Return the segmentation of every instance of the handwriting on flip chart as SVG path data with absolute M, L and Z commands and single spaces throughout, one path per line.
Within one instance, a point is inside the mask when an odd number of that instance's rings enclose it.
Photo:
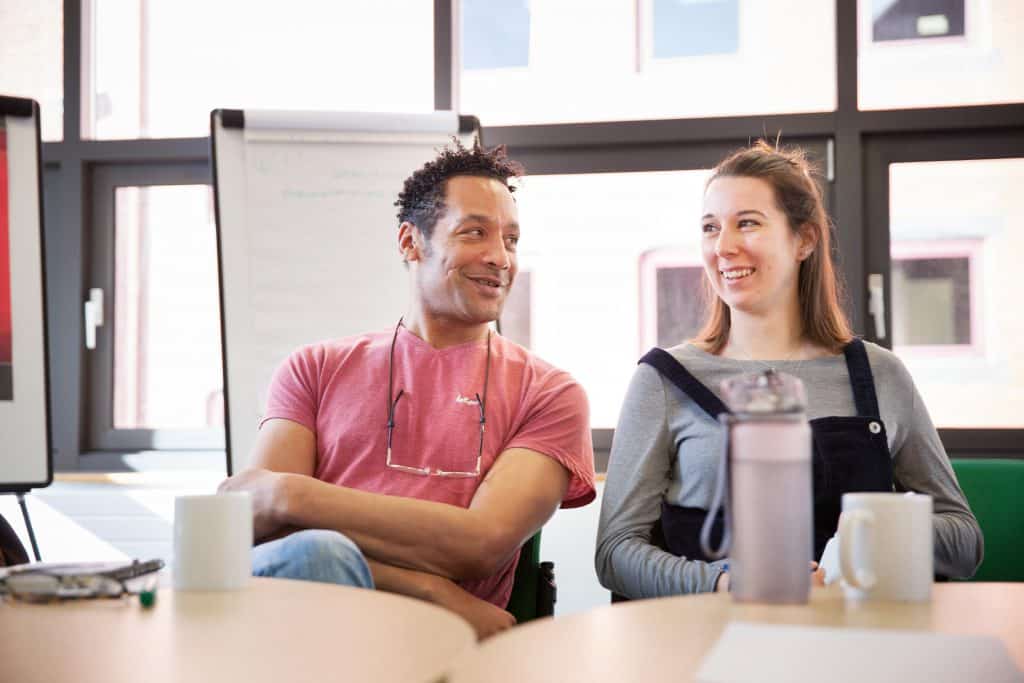
M 407 281 L 397 245 L 397 218 L 394 203 L 406 177 L 434 155 L 443 138 L 428 144 L 360 144 L 285 142 L 251 144 L 246 147 L 246 206 L 249 333 L 253 336 L 248 351 L 250 372 L 262 380 L 254 385 L 262 402 L 266 384 L 279 363 L 299 345 L 389 327 L 406 309 Z

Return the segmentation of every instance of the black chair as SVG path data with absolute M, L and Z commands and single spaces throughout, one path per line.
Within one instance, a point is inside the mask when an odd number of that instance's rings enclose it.
M 522 546 L 515 574 L 513 589 L 506 609 L 516 617 L 517 623 L 521 624 L 540 617 L 553 616 L 555 603 L 557 598 L 553 562 L 540 562 L 540 549 L 541 531 L 539 531 Z

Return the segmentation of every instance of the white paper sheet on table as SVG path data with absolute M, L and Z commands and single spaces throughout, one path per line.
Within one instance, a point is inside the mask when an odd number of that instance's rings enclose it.
M 1015 666 L 1001 641 L 994 637 L 953 635 L 901 630 L 790 626 L 734 622 L 729 624 L 702 663 L 696 677 L 701 683 L 736 683 L 785 681 L 789 683 L 813 682 L 864 683 L 904 683 L 908 681 L 957 682 L 968 680 L 995 683 L 1024 682 L 1024 675 Z

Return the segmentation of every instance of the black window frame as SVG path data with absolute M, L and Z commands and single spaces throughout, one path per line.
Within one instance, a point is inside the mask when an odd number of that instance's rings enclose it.
M 865 193 L 866 218 L 871 230 L 865 232 L 867 272 L 883 274 L 885 284 L 885 323 L 887 331 L 892 329 L 892 317 L 889 165 L 895 163 L 957 161 L 992 159 L 1024 158 L 1024 117 L 1020 117 L 1016 126 L 975 129 L 888 132 L 866 136 L 863 149 L 866 182 Z M 939 435 L 948 453 L 953 457 L 1024 455 L 1024 429 L 938 428 Z M 891 349 L 891 336 L 883 342 Z
M 91 238 L 89 248 L 91 258 L 88 281 L 90 288 L 100 288 L 104 293 L 105 308 L 112 313 L 116 304 L 115 296 L 116 190 L 121 187 L 147 188 L 180 185 L 212 185 L 210 165 L 199 161 L 167 163 L 101 163 L 93 165 L 90 176 L 90 195 L 92 202 Z M 95 334 L 96 347 L 87 351 L 88 383 L 93 399 L 85 404 L 85 421 L 87 425 L 87 441 L 94 450 L 105 451 L 188 450 L 223 450 L 225 446 L 224 428 L 173 430 L 145 428 L 115 428 L 113 416 L 115 331 L 116 321 L 110 314 Z

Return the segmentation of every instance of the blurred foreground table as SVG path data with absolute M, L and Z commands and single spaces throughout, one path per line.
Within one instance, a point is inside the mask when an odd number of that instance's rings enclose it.
M 734 603 L 727 594 L 706 594 L 619 603 L 565 618 L 544 619 L 517 627 L 487 641 L 460 657 L 447 678 L 448 683 L 547 681 L 592 681 L 663 680 L 677 682 L 692 681 L 703 660 L 730 621 L 739 621 L 794 625 L 918 630 L 952 634 L 995 636 L 1003 641 L 1018 668 L 1024 669 L 1024 583 L 936 583 L 932 601 L 926 604 L 846 602 L 838 585 L 814 589 L 808 606 L 773 606 Z M 964 673 L 964 680 L 971 680 L 970 671 Z
M 435 681 L 459 654 L 475 646 L 475 636 L 468 623 L 441 608 L 415 600 L 381 592 L 291 580 L 254 578 L 246 589 L 233 592 L 178 592 L 162 588 L 152 609 L 143 609 L 137 598 L 29 604 L 9 600 L 0 603 L 0 681 L 94 681 L 158 683 L 162 681 L 274 681 Z

